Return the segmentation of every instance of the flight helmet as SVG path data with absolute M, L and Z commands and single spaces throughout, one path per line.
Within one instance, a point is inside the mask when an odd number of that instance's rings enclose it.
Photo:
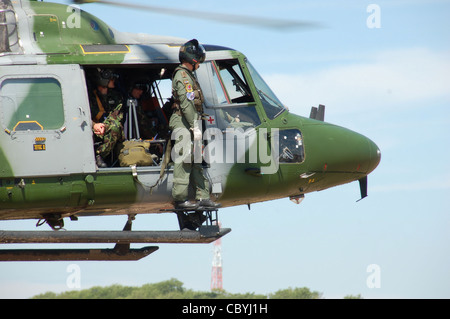
M 192 39 L 184 44 L 180 47 L 179 56 L 180 63 L 187 62 L 193 65 L 197 63 L 203 63 L 205 60 L 206 52 L 203 46 L 199 43 L 197 39 Z

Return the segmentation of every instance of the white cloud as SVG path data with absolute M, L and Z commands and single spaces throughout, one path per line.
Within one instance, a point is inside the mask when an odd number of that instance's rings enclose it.
M 437 53 L 426 49 L 416 48 L 390 51 L 383 51 L 364 60 L 368 62 L 348 63 L 313 73 L 285 74 L 264 75 L 265 79 L 282 101 L 292 110 L 298 114 L 301 108 L 303 113 L 313 105 L 324 104 L 332 107 L 328 108 L 326 112 L 333 112 L 333 110 L 340 112 L 372 109 L 383 110 L 393 107 L 411 107 L 410 103 L 425 102 L 435 98 L 450 98 L 450 56 L 448 52 Z M 424 108 L 430 106 L 423 103 Z

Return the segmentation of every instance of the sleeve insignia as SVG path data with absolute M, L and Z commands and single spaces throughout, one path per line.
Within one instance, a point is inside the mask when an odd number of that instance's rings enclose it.
M 187 99 L 191 101 L 193 101 L 195 97 L 195 96 L 194 92 L 188 92 L 187 94 L 186 92 Z

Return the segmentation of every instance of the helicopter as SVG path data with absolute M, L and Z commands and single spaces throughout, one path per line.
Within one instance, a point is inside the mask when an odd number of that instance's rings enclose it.
M 115 243 L 114 249 L 0 249 L 0 261 L 105 260 L 138 260 L 156 251 L 158 246 L 130 249 L 131 243 L 209 243 L 229 233 L 232 229 L 219 227 L 218 208 L 201 207 L 191 210 L 174 209 L 171 193 L 173 182 L 173 153 L 170 131 L 158 120 L 150 125 L 153 132 L 149 135 L 143 131 L 146 127 L 137 117 L 137 100 L 129 97 L 132 84 L 138 81 L 142 86 L 149 110 L 157 110 L 167 119 L 170 112 L 170 86 L 173 72 L 180 62 L 178 56 L 180 47 L 188 39 L 121 32 L 114 29 L 96 17 L 79 8 L 56 3 L 28 0 L 11 1 L 7 0 L 0 3 L 0 220 L 36 219 L 38 227 L 46 223 L 52 231 L 0 231 L 0 243 Z M 209 182 L 211 197 L 225 207 L 251 204 L 287 197 L 299 205 L 306 194 L 357 181 L 360 186 L 361 199 L 367 196 L 367 176 L 379 165 L 381 153 L 377 145 L 367 137 L 348 129 L 325 122 L 325 106 L 312 107 L 308 118 L 294 114 L 284 106 L 243 53 L 231 48 L 212 44 L 202 44 L 206 51 L 206 59 L 195 73 L 204 95 L 204 110 L 202 125 L 204 145 L 197 160 L 202 163 Z M 149 160 L 145 163 L 121 163 L 119 149 L 109 158 L 107 167 L 99 167 L 96 162 L 90 94 L 99 75 L 109 79 L 113 75 L 127 106 L 126 140 L 144 143 Z M 62 231 L 65 217 L 73 221 L 83 216 L 126 215 L 127 220 L 122 231 Z M 176 214 L 180 230 L 173 231 L 132 231 L 132 224 L 137 214 L 162 214 Z

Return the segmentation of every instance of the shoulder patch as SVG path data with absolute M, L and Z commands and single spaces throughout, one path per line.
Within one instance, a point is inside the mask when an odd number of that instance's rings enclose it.
M 187 92 L 186 95 L 187 99 L 191 101 L 193 101 L 195 98 L 195 93 L 193 92 Z
M 185 71 L 181 71 L 181 75 L 183 78 L 187 78 L 187 75 Z

